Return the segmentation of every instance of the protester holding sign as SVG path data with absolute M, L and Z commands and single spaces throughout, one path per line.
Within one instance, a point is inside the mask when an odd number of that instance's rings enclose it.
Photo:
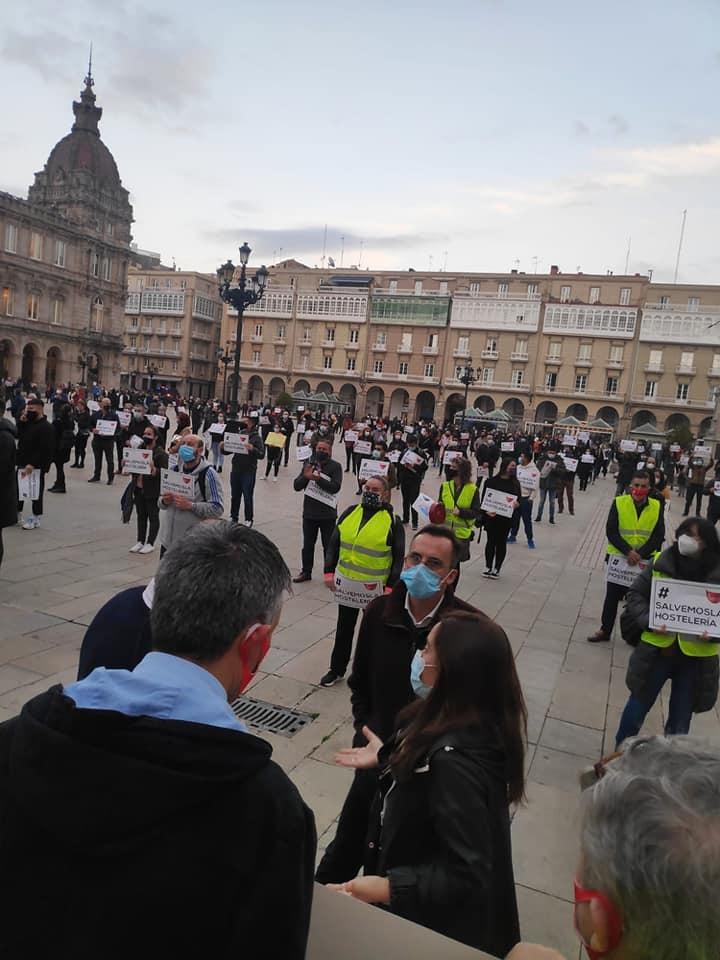
M 271 420 L 271 432 L 268 433 L 265 439 L 266 459 L 266 468 L 263 480 L 267 480 L 272 468 L 274 472 L 273 482 L 277 482 L 278 473 L 282 460 L 284 452 L 287 448 L 288 437 L 280 429 L 280 423 L 274 416 Z
M 685 734 L 689 732 L 692 713 L 713 710 L 718 694 L 718 632 L 674 632 L 666 628 L 650 627 L 652 581 L 674 580 L 710 584 L 715 604 L 720 593 L 720 544 L 714 525 L 707 519 L 691 518 L 678 525 L 675 543 L 660 554 L 634 582 L 627 595 L 627 608 L 641 632 L 641 638 L 629 661 L 626 682 L 631 694 L 624 709 L 616 737 L 616 745 L 639 732 L 647 714 L 651 710 L 667 680 L 672 681 L 665 734 Z
M 45 476 L 53 460 L 56 441 L 54 429 L 45 416 L 43 402 L 38 396 L 28 396 L 24 409 L 17 420 L 17 429 L 19 441 L 17 452 L 18 475 L 22 474 L 28 477 L 36 475 L 36 494 L 32 501 L 32 516 L 27 517 L 21 527 L 25 530 L 37 529 L 40 525 L 40 518 L 43 513 L 43 497 Z M 17 508 L 20 514 L 23 508 L 23 501 L 18 495 Z
M 610 509 L 606 526 L 607 542 L 606 552 L 608 556 L 624 556 L 630 566 L 636 566 L 640 561 L 649 559 L 661 550 L 665 534 L 664 513 L 658 500 L 650 496 L 650 477 L 646 470 L 637 470 L 631 480 L 630 493 L 616 496 Z M 600 629 L 587 638 L 590 643 L 610 641 L 620 601 L 626 596 L 628 586 L 608 579 Z
M 246 442 L 242 444 L 241 452 L 234 453 L 232 458 L 230 482 L 231 490 L 231 519 L 238 523 L 241 502 L 244 508 L 244 522 L 246 526 L 252 526 L 254 518 L 254 493 L 258 461 L 264 458 L 264 446 L 257 425 L 257 419 L 243 416 L 239 425 L 239 435 L 246 437 Z M 224 453 L 226 448 L 222 442 L 221 449 Z
M 569 515 L 574 516 L 574 484 L 578 462 L 575 458 L 566 455 L 562 458 L 565 469 L 560 479 L 557 491 L 557 513 L 561 515 L 564 511 L 564 498 L 567 497 Z
M 459 456 L 446 465 L 445 470 L 447 479 L 441 486 L 438 499 L 446 509 L 445 523 L 457 538 L 459 547 L 458 572 L 460 563 L 470 559 L 470 543 L 474 537 L 475 522 L 481 518 L 480 504 L 478 487 L 471 482 L 471 465 L 469 460 Z
M 688 466 L 688 480 L 685 504 L 685 508 L 683 514 L 684 517 L 688 516 L 694 498 L 696 501 L 696 514 L 700 517 L 702 510 L 702 500 L 704 489 L 706 476 L 713 466 L 712 461 L 706 461 L 705 457 L 693 455 Z
M 221 483 L 217 474 L 204 457 L 204 443 L 201 437 L 191 434 L 184 437 L 178 452 L 179 459 L 177 471 L 170 471 L 171 476 L 181 475 L 193 481 L 187 495 L 174 492 L 161 492 L 160 505 L 162 512 L 160 535 L 161 545 L 161 556 L 176 542 L 185 536 L 190 529 L 203 520 L 222 517 L 224 509 L 223 494 Z
M 563 462 L 556 450 L 550 449 L 545 455 L 540 457 L 537 464 L 540 474 L 539 487 L 540 493 L 535 520 L 536 524 L 541 522 L 546 498 L 549 502 L 549 523 L 554 525 L 555 501 L 558 490 L 564 482 L 565 467 Z
M 317 439 L 314 444 L 314 452 L 310 459 L 304 462 L 300 473 L 293 482 L 294 491 L 304 491 L 302 523 L 303 534 L 302 557 L 302 568 L 299 574 L 292 579 L 295 584 L 311 580 L 317 536 L 320 533 L 324 556 L 326 554 L 337 519 L 337 496 L 342 484 L 342 465 L 331 458 L 331 441 L 327 439 Z
M 113 484 L 115 468 L 114 461 L 115 433 L 119 425 L 117 414 L 111 407 L 111 400 L 105 396 L 101 401 L 99 410 L 92 415 L 91 422 L 91 429 L 93 434 L 92 447 L 94 458 L 94 474 L 87 482 L 99 482 L 101 477 L 103 455 L 107 465 L 107 484 Z
M 333 591 L 345 590 L 353 585 L 376 585 L 376 589 L 367 591 L 368 602 L 396 583 L 400 575 L 404 558 L 405 542 L 404 528 L 399 518 L 395 517 L 390 502 L 390 487 L 386 477 L 370 477 L 364 484 L 361 504 L 347 509 L 340 517 L 333 531 L 325 556 L 324 572 L 326 585 Z M 338 596 L 338 615 L 335 639 L 328 672 L 320 679 L 321 686 L 328 687 L 339 681 L 345 674 L 351 656 L 353 636 L 360 609 L 368 604 L 357 599 L 354 606 L 345 605 Z
M 132 474 L 133 502 L 136 510 L 137 526 L 137 540 L 134 546 L 129 549 L 131 553 L 147 554 L 152 552 L 159 532 L 159 522 L 160 471 L 168 468 L 168 455 L 159 444 L 159 429 L 146 421 L 142 439 L 143 444 L 142 451 L 151 453 L 151 466 L 150 475 Z
M 518 506 L 513 514 L 510 534 L 507 540 L 509 544 L 515 543 L 519 529 L 522 520 L 529 549 L 535 549 L 532 521 L 532 506 L 534 494 L 539 485 L 540 472 L 534 463 L 530 452 L 521 452 L 516 473 L 516 477 L 520 485 L 520 496 Z
M 484 488 L 483 511 L 483 522 L 487 537 L 485 549 L 486 569 L 482 575 L 487 578 L 497 579 L 506 555 L 508 535 L 512 526 L 514 510 L 519 506 L 521 495 L 521 488 L 516 476 L 517 465 L 515 459 L 502 459 L 499 475 L 488 479 Z M 485 508 L 485 500 L 489 490 L 503 494 L 505 498 L 512 498 L 509 514 L 505 515 L 498 510 L 492 511 Z
M 713 480 L 709 484 L 709 494 L 707 513 L 707 518 L 714 524 L 720 520 L 720 461 L 715 467 Z
M 407 434 L 407 448 L 401 451 L 401 457 L 398 464 L 399 481 L 402 497 L 403 523 L 407 524 L 412 517 L 412 530 L 418 530 L 418 513 L 412 506 L 419 495 L 423 479 L 428 467 L 426 456 L 418 449 L 418 439 L 416 433 Z

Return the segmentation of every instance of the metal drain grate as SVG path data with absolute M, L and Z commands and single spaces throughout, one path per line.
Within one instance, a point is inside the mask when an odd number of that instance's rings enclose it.
M 290 708 L 275 705 L 248 697 L 241 696 L 231 703 L 231 707 L 237 717 L 256 730 L 269 732 L 288 737 L 292 737 L 315 719 L 315 715 L 306 713 Z

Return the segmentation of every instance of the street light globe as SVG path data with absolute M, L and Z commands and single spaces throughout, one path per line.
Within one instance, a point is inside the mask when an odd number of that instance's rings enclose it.
M 261 290 L 265 288 L 268 282 L 269 273 L 265 265 L 262 265 L 257 272 L 257 276 L 258 284 Z
M 239 249 L 239 254 L 240 262 L 242 266 L 246 266 L 248 262 L 251 251 L 251 249 L 245 241 Z

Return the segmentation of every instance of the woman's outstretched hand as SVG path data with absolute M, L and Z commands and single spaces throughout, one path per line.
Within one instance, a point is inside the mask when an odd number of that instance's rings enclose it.
M 335 761 L 338 765 L 358 769 L 372 769 L 378 765 L 378 753 L 383 744 L 381 739 L 372 731 L 368 727 L 364 726 L 361 731 L 368 741 L 366 746 L 340 750 L 335 756 Z
M 356 878 L 341 884 L 328 884 L 326 888 L 349 895 L 368 904 L 382 903 L 387 905 L 390 901 L 390 885 L 387 877 L 369 875 Z

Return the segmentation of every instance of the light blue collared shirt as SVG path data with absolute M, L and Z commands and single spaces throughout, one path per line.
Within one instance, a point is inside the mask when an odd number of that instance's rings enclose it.
M 133 670 L 97 668 L 84 679 L 64 688 L 65 695 L 72 699 L 78 708 L 112 710 L 131 716 L 145 716 L 199 723 L 247 732 L 245 724 L 236 717 L 227 700 L 226 691 L 215 677 L 205 669 L 186 659 L 160 652 L 149 652 Z

